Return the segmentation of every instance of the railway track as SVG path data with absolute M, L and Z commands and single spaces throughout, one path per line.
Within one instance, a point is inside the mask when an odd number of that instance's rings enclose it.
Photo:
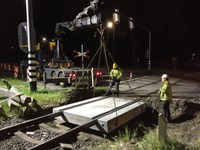
M 112 109 L 112 110 L 108 112 L 95 117 L 90 121 L 84 124 L 77 126 L 73 128 L 69 128 L 66 126 L 61 125 L 68 122 L 63 122 L 59 123 L 55 121 L 55 117 L 63 116 L 63 111 L 65 110 L 45 115 L 40 117 L 25 121 L 25 122 L 11 126 L 0 129 L 0 139 L 1 141 L 7 139 L 8 139 L 14 136 L 20 137 L 24 142 L 24 140 L 28 143 L 30 143 L 25 149 L 33 150 L 50 149 L 54 146 L 54 149 L 59 149 L 60 145 L 64 145 L 60 143 L 67 143 L 65 142 L 69 140 L 69 141 L 73 138 L 77 137 L 78 133 L 82 132 L 82 131 L 86 130 L 97 123 L 99 118 L 100 118 L 116 111 L 116 109 Z M 158 84 L 160 83 L 160 79 L 156 80 L 151 77 L 147 76 L 145 77 L 139 78 L 129 81 L 125 81 L 121 83 L 127 85 L 128 85 L 128 89 L 124 89 L 123 93 L 130 92 L 134 92 L 131 94 L 136 94 L 134 91 L 141 89 L 143 89 L 146 87 Z M 153 89 L 149 91 L 144 95 L 140 96 L 132 102 L 128 103 L 124 106 L 123 107 L 129 106 L 131 104 L 142 100 L 144 96 L 148 96 L 153 93 L 157 92 L 158 89 Z M 47 131 L 46 136 L 50 132 L 52 133 L 51 136 L 46 139 L 43 137 L 35 137 L 34 134 L 36 130 L 42 130 L 39 132 Z M 136 85 L 134 83 L 144 79 L 150 79 L 148 78 L 152 78 L 152 83 L 151 81 L 147 83 L 143 82 L 142 84 Z M 177 80 L 173 81 L 172 85 L 176 83 L 182 81 L 180 80 Z M 103 98 L 102 97 L 99 99 L 97 99 L 97 101 Z M 72 107 L 76 107 L 78 106 L 74 106 Z
M 61 112 L 55 113 L 50 114 L 33 119 L 26 121 L 22 123 L 7 127 L 0 129 L 0 139 L 3 140 L 11 138 L 14 136 L 16 136 L 27 142 L 29 147 L 24 148 L 26 149 L 35 150 L 48 149 L 54 147 L 60 147 L 59 144 L 61 143 L 65 143 L 66 141 L 70 141 L 71 139 L 76 137 L 81 131 L 83 131 L 91 126 L 95 125 L 97 122 L 97 118 L 89 122 L 79 126 L 73 127 L 75 128 L 70 128 L 61 124 L 65 122 L 59 122 L 55 120 L 54 121 L 54 117 L 62 116 L 62 110 Z M 45 131 L 46 135 L 49 134 L 52 136 L 48 140 L 49 136 L 48 138 L 44 140 L 44 137 L 40 134 Z M 42 132 L 37 136 L 39 137 L 35 137 L 35 133 Z M 10 149 L 9 147 L 8 145 L 8 149 Z

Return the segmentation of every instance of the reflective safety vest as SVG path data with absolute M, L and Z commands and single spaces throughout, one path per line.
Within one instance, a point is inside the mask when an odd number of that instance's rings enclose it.
M 112 69 L 110 73 L 110 77 L 112 78 L 121 79 L 122 75 L 122 70 L 120 69 Z
M 167 81 L 164 81 L 162 87 L 160 89 L 160 100 L 163 101 L 171 101 L 172 99 L 172 91 L 171 86 L 169 82 L 170 81 L 165 80 Z

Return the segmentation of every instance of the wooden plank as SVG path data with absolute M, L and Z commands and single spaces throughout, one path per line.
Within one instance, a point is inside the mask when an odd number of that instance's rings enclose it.
M 0 136 L 9 134 L 9 133 L 17 131 L 25 127 L 26 126 L 28 127 L 29 126 L 37 124 L 46 121 L 44 120 L 54 119 L 52 118 L 57 117 L 63 114 L 63 112 L 59 112 L 55 113 L 49 114 L 36 118 L 27 120 L 27 121 L 11 126 L 5 127 L 0 129 Z
M 31 102 L 31 97 L 24 95 L 23 95 L 20 93 L 14 93 L 9 91 L 9 90 L 2 88 L 0 88 L 0 94 L 6 97 L 11 98 L 17 102 L 21 103 L 22 104 L 27 104 Z
M 45 142 L 41 144 L 35 146 L 29 149 L 29 150 L 33 150 L 33 149 L 35 150 L 48 149 L 49 147 L 59 145 L 60 141 L 66 140 L 71 138 L 71 136 L 73 136 L 78 133 L 84 130 L 85 129 L 87 129 L 92 126 L 96 124 L 97 124 L 97 120 L 95 119 L 96 120 L 92 120 L 80 126 L 78 126 L 58 136 L 52 139 L 48 140 Z
M 19 137 L 25 141 L 27 141 L 33 144 L 42 144 L 43 142 L 32 138 L 26 134 L 20 131 L 16 132 L 14 134 Z
M 60 146 L 65 149 L 72 150 L 74 149 L 72 144 L 60 143 Z
M 17 93 L 17 94 L 11 97 L 7 98 L 4 100 L 0 101 L 1 104 L 2 102 L 11 100 L 11 102 L 13 98 L 18 97 L 24 94 L 22 93 Z
M 65 128 L 59 128 L 59 126 L 56 127 L 58 128 L 54 128 L 44 123 L 40 123 L 42 124 L 39 124 L 40 129 L 41 129 L 48 132 L 52 132 L 56 133 L 61 134 L 67 131 L 69 129 L 67 128 L 63 129 Z

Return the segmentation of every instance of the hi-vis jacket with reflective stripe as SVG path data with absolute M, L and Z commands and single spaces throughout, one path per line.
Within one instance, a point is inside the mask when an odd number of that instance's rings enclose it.
M 160 100 L 163 101 L 168 101 L 166 100 L 171 101 L 172 99 L 172 91 L 171 86 L 169 82 L 170 81 L 165 80 L 163 83 L 162 87 L 160 89 Z
M 112 78 L 121 79 L 122 75 L 122 70 L 120 69 L 115 69 L 113 68 L 110 73 L 110 77 Z

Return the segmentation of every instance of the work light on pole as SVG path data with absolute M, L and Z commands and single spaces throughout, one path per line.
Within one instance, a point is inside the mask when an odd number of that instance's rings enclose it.
M 129 18 L 129 23 L 128 21 L 129 25 L 129 29 L 132 31 L 134 28 L 134 18 L 130 17 Z
M 119 9 L 115 9 L 113 15 L 113 22 L 116 24 L 118 24 L 120 21 Z

